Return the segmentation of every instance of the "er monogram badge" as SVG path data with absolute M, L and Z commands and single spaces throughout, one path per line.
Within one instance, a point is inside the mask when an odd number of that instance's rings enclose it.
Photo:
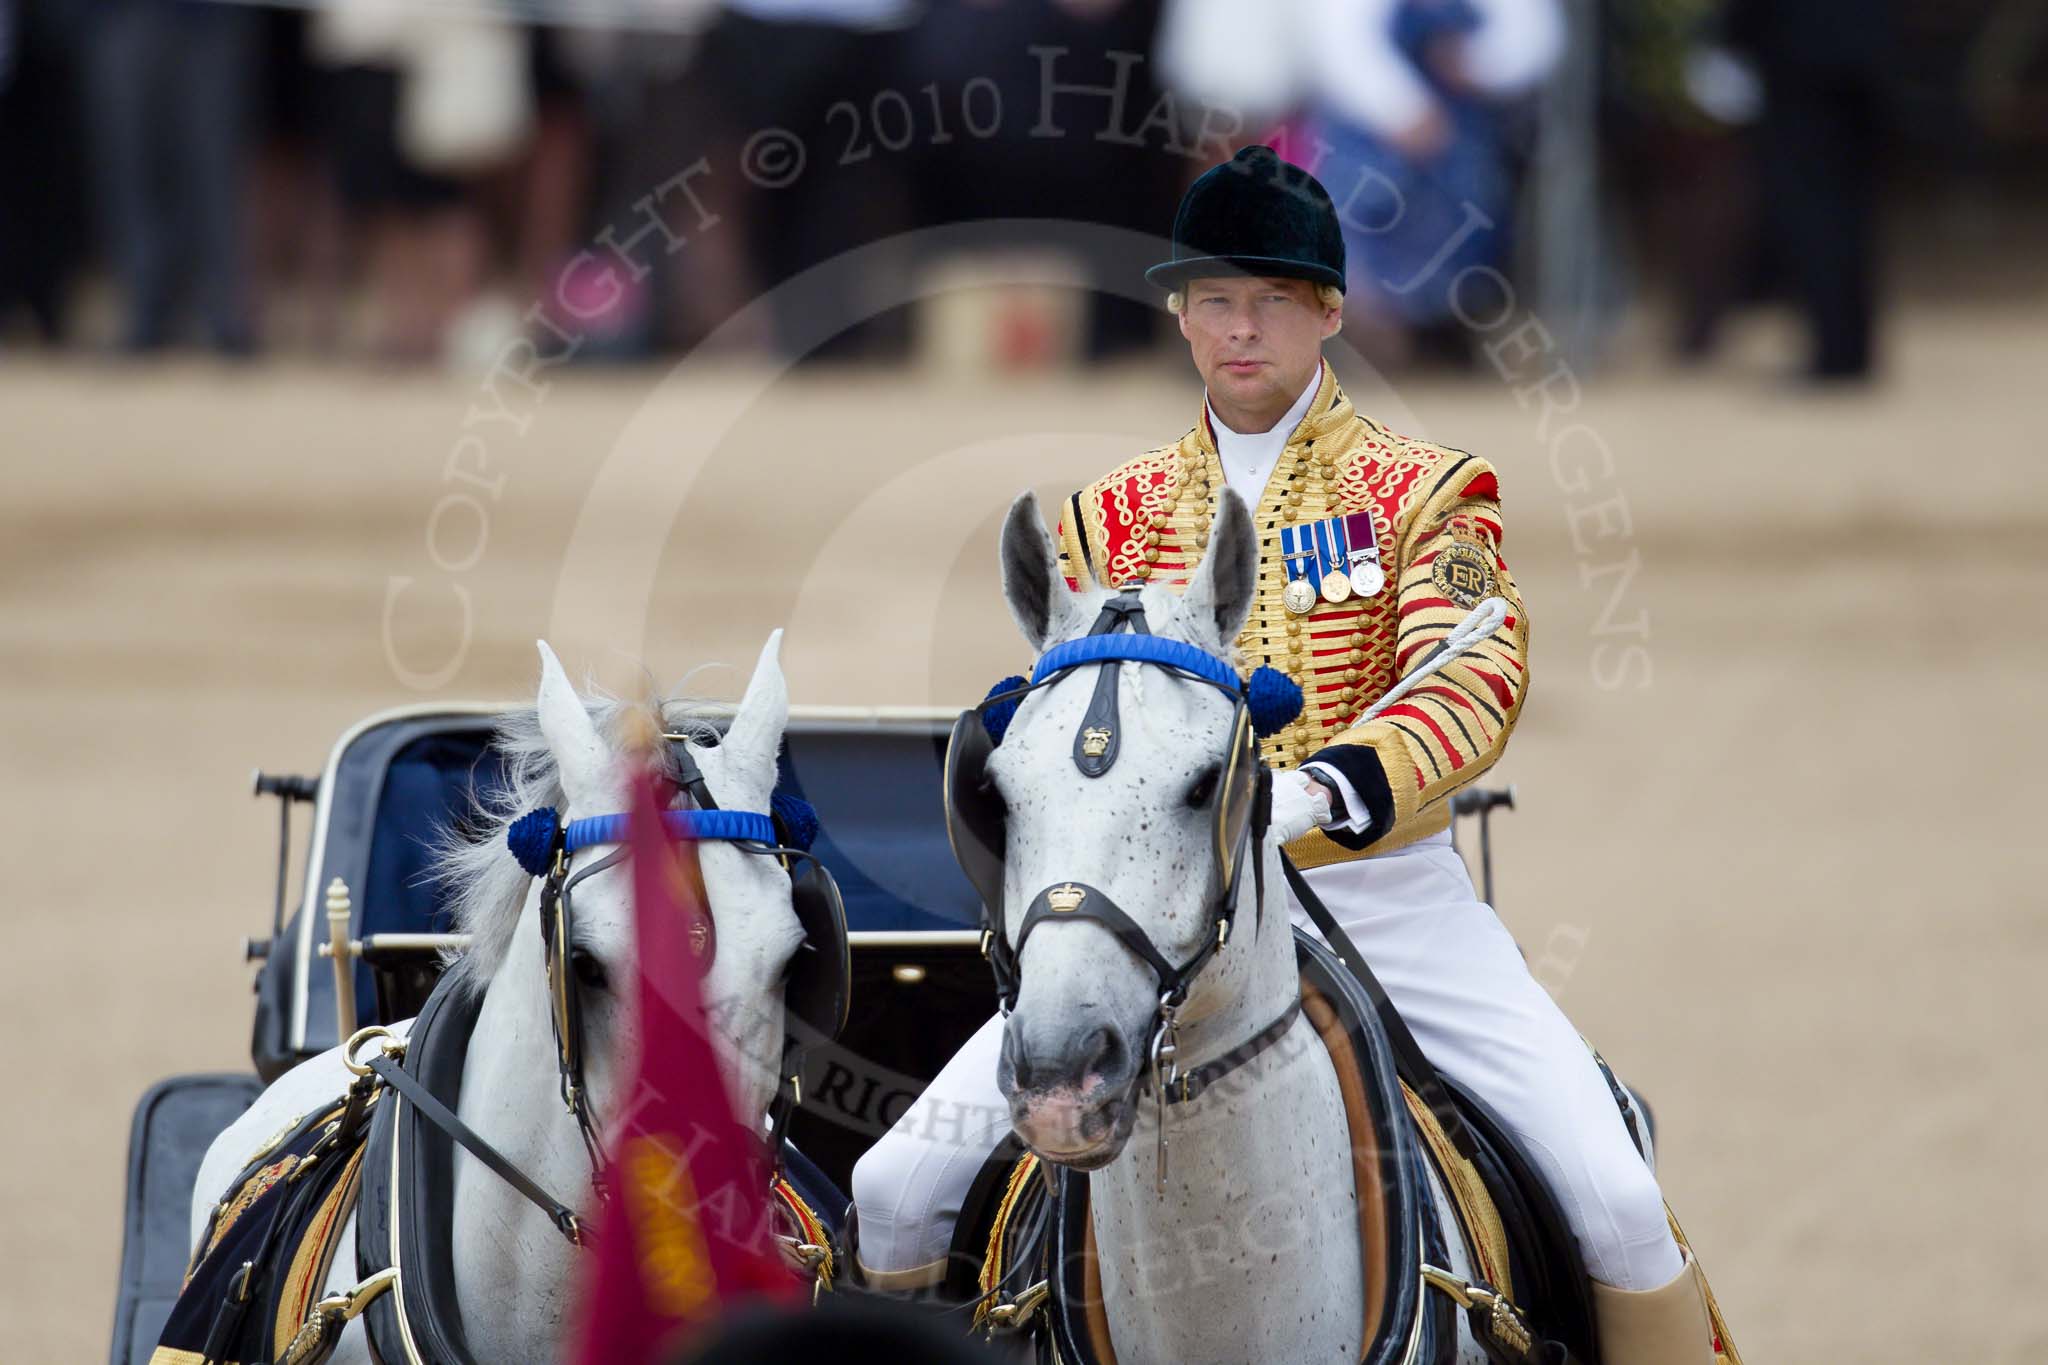
M 1470 608 L 1494 593 L 1495 579 L 1491 557 L 1481 545 L 1463 540 L 1455 540 L 1438 552 L 1432 564 L 1432 579 L 1439 592 L 1459 607 Z

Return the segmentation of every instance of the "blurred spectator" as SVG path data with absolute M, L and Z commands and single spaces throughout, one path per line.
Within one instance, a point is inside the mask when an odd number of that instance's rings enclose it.
M 379 326 L 378 350 L 392 360 L 439 357 L 453 325 L 482 288 L 488 264 L 487 241 L 473 194 L 475 175 L 505 166 L 525 146 L 534 122 L 528 38 L 521 28 L 477 11 L 415 10 L 384 0 L 330 0 L 310 34 L 314 60 L 327 68 L 320 121 L 344 211 L 367 230 L 370 280 Z
M 548 276 L 540 295 L 558 325 L 584 335 L 584 357 L 631 357 L 658 348 L 687 348 L 747 302 L 751 274 L 741 225 L 724 223 L 707 232 L 686 194 L 662 189 L 707 156 L 724 175 L 692 175 L 685 185 L 722 213 L 731 201 L 716 181 L 735 179 L 736 153 L 717 114 L 717 102 L 694 64 L 702 32 L 716 17 L 716 0 L 637 0 L 648 27 L 564 29 L 555 44 L 555 59 L 580 93 L 590 149 L 587 213 L 578 230 L 612 235 L 599 241 L 632 241 L 654 211 L 686 247 L 671 251 L 658 242 L 627 252 L 635 270 L 587 264 L 568 273 L 569 261 L 541 262 Z
M 1314 0 L 1309 18 L 1318 41 L 1309 48 L 1312 100 L 1294 158 L 1312 166 L 1337 200 L 1345 226 L 1348 273 L 1346 336 L 1383 362 L 1406 360 L 1415 331 L 1446 325 L 1456 313 L 1450 283 L 1468 268 L 1507 260 L 1517 191 L 1516 161 L 1510 134 L 1511 102 L 1540 84 L 1561 54 L 1565 33 L 1558 0 Z
M 1150 297 L 1126 297 L 1163 249 L 1159 236 L 1171 219 L 1183 175 L 1208 168 L 1171 154 L 1158 130 L 1138 139 L 1130 135 L 1160 98 L 1151 63 L 1128 62 L 1121 77 L 1114 57 L 1152 50 L 1160 22 L 1158 0 L 1010 0 L 991 6 L 957 2 L 933 5 L 909 36 L 902 87 L 914 97 L 930 82 L 947 111 L 950 140 L 918 139 L 916 208 L 922 226 L 999 219 L 1050 220 L 1145 234 L 1145 239 L 1082 230 L 1061 236 L 1081 253 L 1080 268 L 1092 286 L 1082 347 L 1088 360 L 1099 360 L 1154 343 L 1165 314 Z M 1106 97 L 1066 96 L 1053 108 L 1062 136 L 1033 136 L 1049 76 L 1030 48 L 1060 49 L 1051 79 L 1059 85 L 1111 88 L 1124 81 L 1122 138 L 1102 138 L 1111 111 Z M 1002 110 L 989 137 L 967 135 L 961 113 L 969 107 Z M 1025 225 L 1017 231 L 1018 246 L 1041 246 L 1047 233 Z M 970 81 L 989 95 L 976 101 L 963 93 Z
M 0 188 L 0 324 L 17 304 L 26 310 L 46 342 L 62 341 L 67 330 L 67 288 L 90 234 L 85 230 L 88 197 L 81 179 L 91 162 L 85 151 L 76 95 L 79 50 L 89 0 L 0 0 Z
M 1754 124 L 1761 110 L 1761 90 L 1752 64 L 1717 44 L 1722 0 L 1610 0 L 1605 37 L 1605 95 L 1611 138 L 1610 176 L 1641 214 L 1641 244 L 1655 270 L 1671 280 L 1675 316 L 1674 349 L 1683 360 L 1703 359 L 1713 349 L 1728 311 L 1754 287 L 1757 184 Z
M 1761 165 L 1767 210 L 1761 221 L 1770 264 L 1804 308 L 1812 341 L 1808 377 L 1821 381 L 1862 379 L 1872 370 L 1875 299 L 1877 194 L 1884 85 L 1892 28 L 1892 0 L 1733 0 L 1726 19 L 1729 41 L 1753 55 L 1762 73 L 1765 94 L 1761 138 Z
M 795 135 L 805 149 L 800 170 L 784 184 L 779 175 L 705 177 L 705 188 L 718 190 L 720 207 L 740 220 L 719 231 L 744 235 L 756 276 L 744 297 L 769 293 L 775 345 L 794 354 L 798 338 L 823 324 L 843 328 L 805 359 L 901 358 L 907 346 L 907 326 L 900 308 L 908 262 L 884 256 L 859 275 L 835 271 L 811 283 L 801 300 L 773 290 L 791 278 L 848 250 L 888 239 L 909 227 L 904 160 L 874 148 L 873 100 L 896 83 L 904 27 L 915 16 L 911 0 L 727 0 L 725 11 L 705 35 L 693 71 L 713 101 L 709 113 L 731 164 L 745 159 L 748 140 L 764 129 L 781 128 Z M 853 124 L 830 111 L 842 103 L 852 112 Z M 864 138 L 872 154 L 856 158 L 853 147 Z M 748 187 L 729 199 L 735 180 Z
M 104 239 L 123 292 L 125 319 L 120 345 L 131 353 L 153 350 L 171 342 L 178 306 L 189 301 L 199 314 L 209 344 L 226 354 L 247 354 L 254 346 L 247 296 L 243 223 L 249 129 L 260 17 L 246 6 L 197 0 L 109 0 L 95 9 L 85 50 L 86 80 Z

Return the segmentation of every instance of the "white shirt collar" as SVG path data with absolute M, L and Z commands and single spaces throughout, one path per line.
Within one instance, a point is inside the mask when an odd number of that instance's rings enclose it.
M 1207 413 L 1227 485 L 1238 493 L 1249 509 L 1256 510 L 1274 469 L 1292 434 L 1307 413 L 1321 385 L 1323 367 L 1319 364 L 1302 393 L 1287 412 L 1265 433 L 1241 434 L 1226 426 L 1217 416 L 1212 406 L 1207 406 Z

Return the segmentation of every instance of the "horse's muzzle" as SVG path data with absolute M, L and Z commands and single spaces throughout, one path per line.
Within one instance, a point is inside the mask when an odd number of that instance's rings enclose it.
M 1087 1171 L 1101 1167 L 1119 1155 L 1133 1128 L 1137 1109 L 1133 1099 L 1138 1076 L 1134 1054 L 1114 1029 L 1105 1027 L 1070 1033 L 1058 1039 L 1033 1041 L 1018 1027 L 1019 1017 L 1013 1015 L 1005 1032 L 997 1081 L 1010 1106 L 1012 1122 L 1018 1136 L 1045 1160 Z

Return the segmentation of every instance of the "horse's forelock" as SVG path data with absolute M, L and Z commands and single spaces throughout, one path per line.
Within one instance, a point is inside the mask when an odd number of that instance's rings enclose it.
M 491 745 L 503 764 L 505 782 L 472 790 L 465 817 L 439 827 L 433 836 L 428 880 L 446 893 L 454 931 L 469 935 L 469 947 L 444 954 L 459 989 L 479 995 L 499 968 L 510 946 L 531 882 L 506 845 L 506 831 L 519 817 L 542 806 L 561 810 L 566 802 L 559 768 L 540 728 L 537 708 L 524 706 L 500 716 Z M 731 712 L 729 704 L 675 696 L 655 702 L 663 731 L 713 743 L 719 734 L 716 719 Z M 642 705 L 602 694 L 586 694 L 582 699 L 600 733 L 614 745 L 628 713 Z M 680 782 L 680 765 L 668 746 L 660 749 L 666 779 Z

